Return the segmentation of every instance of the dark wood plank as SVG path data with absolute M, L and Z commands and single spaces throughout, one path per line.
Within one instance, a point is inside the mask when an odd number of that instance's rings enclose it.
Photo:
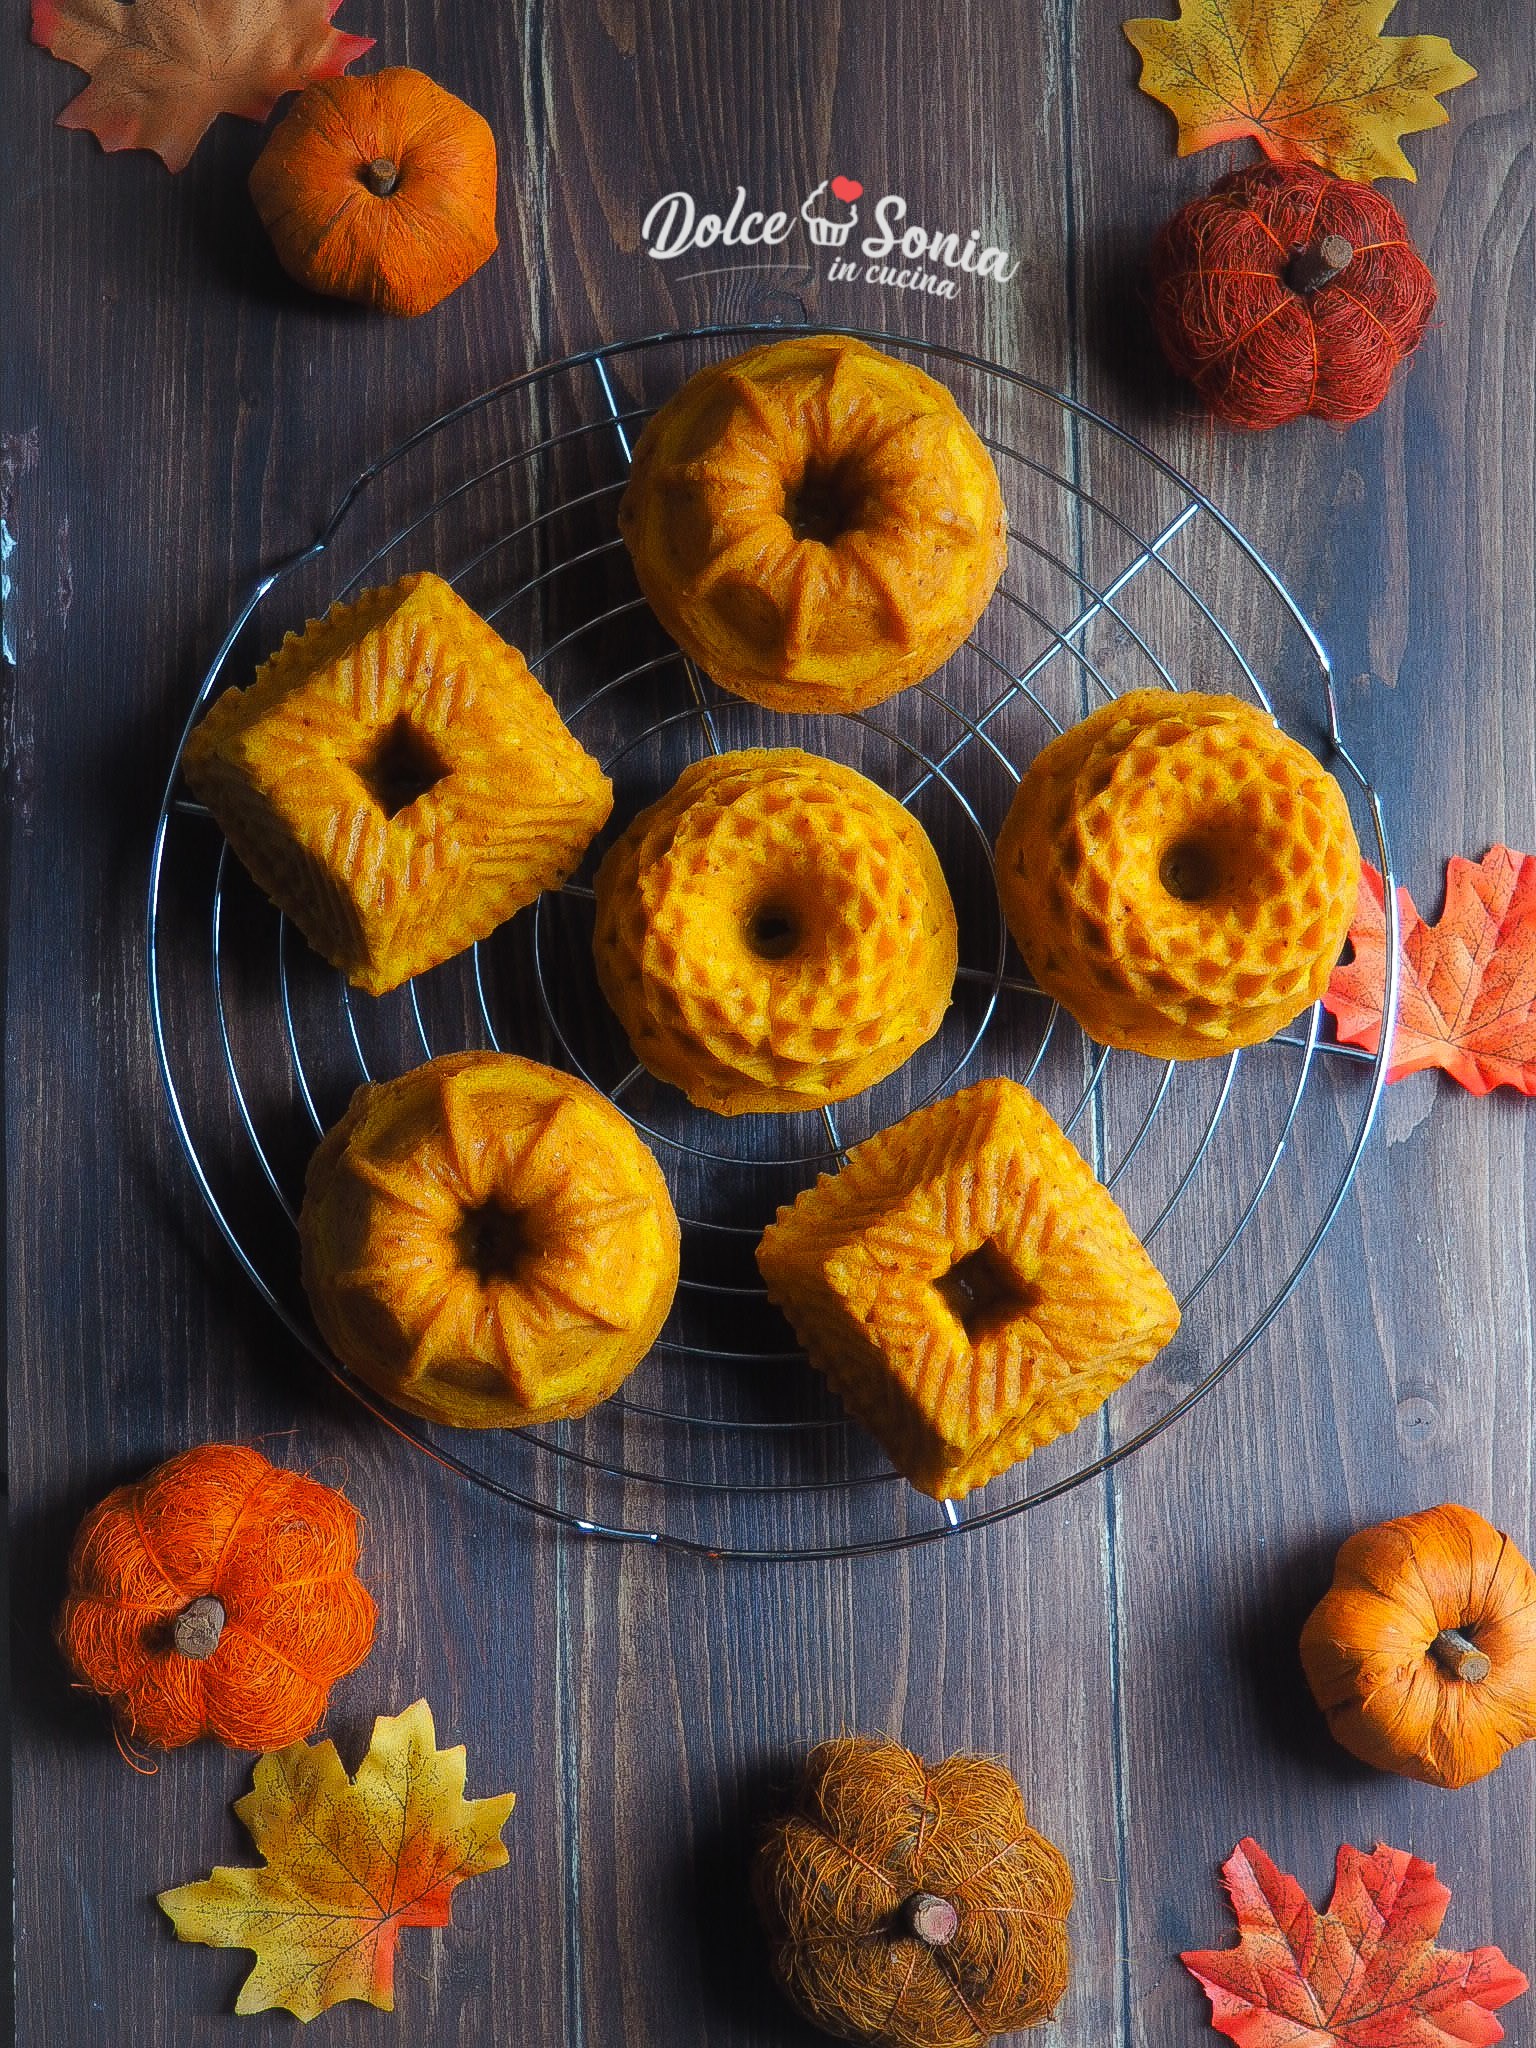
M 50 127 L 75 74 L 24 51 L 4 151 L 14 306 L 1 414 L 17 658 L 3 714 L 11 803 L 7 1042 L 19 2038 L 29 2045 L 280 2038 L 289 2022 L 228 2019 L 242 1960 L 175 1945 L 150 1902 L 155 1890 L 245 1853 L 227 1804 L 247 1783 L 242 1760 L 203 1746 L 132 1778 L 47 1642 L 71 1528 L 104 1488 L 192 1441 L 269 1436 L 275 1456 L 343 1478 L 366 1515 L 381 1640 L 327 1724 L 355 1755 L 374 1716 L 425 1692 L 445 1738 L 467 1743 L 472 1789 L 519 1788 L 508 1873 L 461 1893 L 453 1930 L 406 1938 L 395 2022 L 349 2007 L 323 2023 L 338 2043 L 399 2029 L 444 2044 L 806 2041 L 768 1985 L 741 1887 L 752 1832 L 804 1743 L 844 1727 L 888 1729 L 931 1753 L 968 1746 L 1007 1755 L 1080 1879 L 1064 2040 L 1192 2042 L 1202 2021 L 1174 1950 L 1225 1936 L 1214 1865 L 1250 1829 L 1320 1890 L 1333 1842 L 1378 1835 L 1439 1855 L 1458 1896 L 1452 1932 L 1530 1956 L 1533 1796 L 1527 1758 L 1455 1801 L 1354 1771 L 1326 1745 L 1301 1695 L 1291 1643 L 1340 1533 L 1358 1520 L 1450 1495 L 1531 1529 L 1528 1154 L 1519 1104 L 1466 1102 L 1424 1080 L 1396 1092 L 1354 1198 L 1289 1310 L 1202 1408 L 1112 1476 L 1001 1528 L 887 1560 L 745 1569 L 574 1541 L 454 1485 L 337 1396 L 256 1303 L 199 1204 L 166 1122 L 143 1004 L 142 878 L 157 789 L 197 677 L 252 576 L 307 539 L 356 467 L 437 409 L 564 349 L 704 319 L 759 317 L 797 295 L 814 318 L 881 325 L 976 349 L 1085 396 L 1190 472 L 1282 568 L 1335 647 L 1349 732 L 1389 800 L 1403 874 L 1428 905 L 1445 855 L 1495 835 L 1530 845 L 1530 54 L 1493 8 L 1472 7 L 1455 35 L 1483 75 L 1453 101 L 1455 129 L 1411 142 L 1422 182 L 1400 198 L 1443 282 L 1443 326 L 1379 418 L 1343 437 L 1308 429 L 1258 442 L 1212 435 L 1147 360 L 1134 281 L 1154 221 L 1214 174 L 1213 161 L 1176 164 L 1114 21 L 1073 6 L 956 9 L 941 31 L 911 6 L 527 6 L 470 18 L 390 0 L 368 19 L 382 58 L 421 65 L 487 112 L 502 148 L 501 254 L 427 321 L 398 327 L 305 299 L 277 272 L 241 193 L 260 132 L 225 120 L 180 179 Z M 666 189 L 787 204 L 838 168 L 909 197 L 914 219 L 985 232 L 1023 264 L 1008 289 L 965 283 L 957 299 L 646 257 L 639 222 Z
M 1117 1639 L 1124 1673 L 1131 2001 L 1141 2039 L 1198 2040 L 1205 2003 L 1172 1959 L 1178 1948 L 1226 1943 L 1231 1922 L 1214 1873 L 1241 1835 L 1254 1834 L 1323 1901 L 1337 1843 L 1389 1841 L 1436 1860 L 1455 1894 L 1447 1938 L 1528 1955 L 1536 1889 L 1536 1783 L 1523 1757 L 1477 1788 L 1452 1796 L 1369 1771 L 1332 1746 L 1307 1695 L 1294 1648 L 1303 1619 L 1328 1582 L 1335 1547 L 1352 1527 L 1451 1498 L 1469 1503 L 1523 1540 L 1533 1529 L 1528 1199 L 1533 1180 L 1528 1117 L 1518 1099 L 1476 1100 L 1424 1076 L 1391 1090 L 1354 1193 L 1283 1316 L 1200 1410 L 1117 1473 Z M 1409 139 L 1420 182 L 1388 185 L 1442 288 L 1435 330 L 1378 415 L 1343 434 L 1312 424 L 1261 438 L 1213 432 L 1149 359 L 1132 285 L 1155 224 L 1213 178 L 1225 151 L 1176 164 L 1161 109 L 1111 88 L 1134 77 L 1136 58 L 1118 48 L 1085 76 L 1077 130 L 1077 219 L 1106 224 L 1079 244 L 1085 393 L 1201 483 L 1290 580 L 1332 649 L 1347 737 L 1383 795 L 1399 872 L 1428 916 L 1438 912 L 1446 857 L 1531 841 L 1536 818 L 1528 625 L 1512 590 L 1530 588 L 1531 377 L 1531 46 L 1489 14 L 1404 5 L 1391 29 L 1448 31 L 1481 76 L 1449 101 L 1451 130 Z M 1517 2007 L 1507 2023 L 1514 2041 L 1531 2025 Z

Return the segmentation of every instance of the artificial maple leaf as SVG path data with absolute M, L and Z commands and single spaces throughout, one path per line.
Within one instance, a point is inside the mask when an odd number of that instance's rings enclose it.
M 373 46 L 372 39 L 335 31 L 329 24 L 342 0 L 134 0 L 33 0 L 31 39 L 91 75 L 91 82 L 59 114 L 63 127 L 90 129 L 106 150 L 153 149 L 173 172 L 183 168 L 215 117 L 223 111 L 263 121 L 281 96 L 317 78 L 334 77 Z
M 1402 937 L 1399 1002 L 1388 1075 L 1391 1082 L 1427 1068 L 1441 1067 L 1472 1093 L 1482 1095 L 1501 1084 L 1536 1094 L 1536 858 L 1496 845 L 1478 864 L 1457 856 L 1448 862 L 1444 909 L 1437 925 L 1426 925 L 1405 888 L 1397 889 Z M 1335 970 L 1323 997 L 1341 1040 L 1375 1051 L 1379 1045 L 1386 980 L 1387 938 L 1382 875 L 1363 863 L 1355 920 L 1349 931 L 1355 957 Z
M 1483 2048 L 1503 2039 L 1503 2028 L 1491 2013 L 1529 1988 L 1526 1977 L 1493 1946 L 1462 1954 L 1434 1946 L 1452 1893 L 1434 1877 L 1434 1864 L 1380 1843 L 1371 1856 L 1346 1844 L 1338 1850 L 1334 1891 L 1325 1914 L 1318 1914 L 1293 1876 L 1278 1870 L 1255 1841 L 1244 1838 L 1222 1869 L 1242 1936 L 1235 1950 L 1186 1952 L 1181 1959 L 1211 1997 L 1213 2027 L 1245 2048 Z
M 1385 176 L 1416 177 L 1397 141 L 1402 134 L 1444 124 L 1449 117 L 1435 96 L 1477 76 L 1439 36 L 1384 37 L 1380 33 L 1397 0 L 1181 0 L 1178 20 L 1140 19 L 1124 23 L 1126 35 L 1143 57 L 1140 87 L 1172 110 L 1179 124 L 1179 155 L 1250 135 L 1277 162 L 1309 161 L 1344 178 L 1366 183 Z
M 357 1776 L 350 1781 L 331 1742 L 295 1744 L 257 1760 L 253 1789 L 234 1808 L 266 1860 L 263 1868 L 220 1867 L 205 1879 L 158 1895 L 181 1940 L 254 1951 L 258 1961 L 237 1995 L 237 2015 L 283 2007 L 304 2021 L 348 1998 L 391 2010 L 397 1934 L 402 1927 L 448 1925 L 453 1886 L 509 1860 L 499 1835 L 514 1805 L 514 1795 L 465 1800 L 465 1749 L 437 1750 L 432 1711 L 423 1699 L 395 1717 L 379 1717 Z

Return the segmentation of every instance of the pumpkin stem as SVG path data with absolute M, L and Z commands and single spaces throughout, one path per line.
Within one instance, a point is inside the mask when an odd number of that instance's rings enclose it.
M 945 1898 L 924 1892 L 918 1892 L 908 1897 L 901 1907 L 899 1917 L 906 1931 L 931 1948 L 942 1948 L 953 1939 L 959 1927 L 959 1914 L 952 1902 Z
M 218 1645 L 226 1619 L 226 1610 L 217 1596 L 207 1595 L 193 1599 L 177 1616 L 172 1627 L 172 1637 L 176 1651 L 196 1661 L 204 1661 L 211 1657 Z
M 1285 281 L 1298 294 L 1311 294 L 1337 278 L 1352 262 L 1355 252 L 1348 240 L 1336 234 L 1329 234 L 1297 248 L 1293 253 L 1284 273 Z
M 362 180 L 376 196 L 385 197 L 393 193 L 398 184 L 400 174 L 399 167 L 395 161 L 386 157 L 377 157 L 363 166 L 361 173 Z
M 1488 1656 L 1477 1648 L 1472 1640 L 1458 1630 L 1445 1628 L 1439 1632 L 1430 1644 L 1430 1653 L 1446 1672 L 1459 1679 L 1473 1683 L 1481 1682 L 1489 1675 L 1491 1664 Z

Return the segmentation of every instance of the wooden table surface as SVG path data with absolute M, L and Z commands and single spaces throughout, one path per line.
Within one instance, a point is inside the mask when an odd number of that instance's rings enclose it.
M 346 477 L 409 427 L 514 371 L 600 341 L 762 309 L 782 282 L 819 318 L 921 334 L 981 352 L 1093 403 L 1192 476 L 1280 568 L 1332 648 L 1350 737 L 1384 793 L 1401 877 L 1433 915 L 1449 854 L 1536 845 L 1533 661 L 1533 62 L 1521 8 L 1405 0 L 1393 28 L 1447 30 L 1481 75 L 1450 99 L 1451 127 L 1409 140 L 1419 182 L 1390 185 L 1442 289 L 1436 328 L 1377 416 L 1343 435 L 1311 422 L 1258 439 L 1213 432 L 1154 361 L 1141 305 L 1152 227 L 1245 151 L 1175 160 L 1168 116 L 1140 95 L 1116 9 L 1081 5 L 602 1 L 434 9 L 416 0 L 346 0 L 342 25 L 377 36 L 370 60 L 421 66 L 487 114 L 501 149 L 500 254 L 433 315 L 405 325 L 306 298 L 279 275 L 243 192 L 261 130 L 221 119 L 183 176 L 51 125 L 80 79 L 8 31 L 1 508 L 10 542 L 2 748 L 10 801 L 6 1046 L 18 2039 L 34 2048 L 291 2039 L 287 2017 L 230 2018 L 244 1959 L 174 1942 L 152 1895 L 245 1852 L 229 1803 L 248 1785 L 249 1760 L 204 1744 L 139 1777 L 121 1763 L 96 1705 L 71 1689 L 49 1636 L 73 1525 L 103 1490 L 194 1442 L 261 1436 L 283 1461 L 341 1475 L 364 1514 L 381 1630 L 372 1660 L 340 1689 L 327 1727 L 354 1758 L 374 1715 L 427 1695 L 443 1737 L 467 1744 L 472 1792 L 517 1787 L 508 1870 L 459 1893 L 452 1930 L 403 1938 L 396 2018 L 349 2005 L 320 2023 L 326 2041 L 679 2048 L 809 2041 L 769 1982 L 742 1888 L 752 1829 L 801 1747 L 839 1729 L 889 1730 L 930 1755 L 964 1747 L 1004 1754 L 1078 1874 L 1074 1973 L 1055 2038 L 1176 2048 L 1206 2039 L 1203 2001 L 1175 1954 L 1230 1938 L 1216 1866 L 1249 1833 L 1323 1899 L 1337 1843 L 1395 1843 L 1435 1858 L 1455 1894 L 1447 1937 L 1536 1967 L 1536 1750 L 1455 1796 L 1358 1768 L 1328 1740 L 1300 1681 L 1294 1638 L 1348 1529 L 1451 1497 L 1480 1508 L 1532 1549 L 1536 1355 L 1531 1308 L 1531 1112 L 1507 1091 L 1482 1102 L 1425 1076 L 1390 1090 L 1353 1194 L 1282 1315 L 1204 1403 L 1124 1465 L 1024 1517 L 910 1553 L 787 1567 L 729 1565 L 570 1538 L 449 1480 L 335 1391 L 255 1299 L 203 1209 L 165 1115 L 145 1004 L 143 896 L 154 804 L 195 684 L 253 574 L 309 538 Z M 963 277 L 953 300 L 796 271 L 710 274 L 727 252 L 652 261 L 639 227 L 661 193 L 787 208 L 837 168 L 908 199 L 912 220 L 981 231 L 1019 263 L 1009 283 Z M 1506 2014 L 1509 2040 L 1536 2044 L 1536 2005 Z

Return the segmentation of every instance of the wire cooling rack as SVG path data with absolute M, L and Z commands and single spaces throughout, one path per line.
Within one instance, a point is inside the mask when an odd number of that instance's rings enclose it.
M 1317 1010 L 1262 1047 L 1179 1066 L 1098 1047 L 1031 986 L 1009 944 L 996 899 L 990 847 L 1022 768 L 1055 732 L 1129 687 L 1222 689 L 1262 702 L 1335 766 L 1396 906 L 1385 826 L 1375 791 L 1343 742 L 1327 652 L 1283 583 L 1223 513 L 1169 465 L 1091 409 L 975 355 L 878 332 L 863 336 L 947 381 L 995 456 L 1010 514 L 1009 568 L 974 635 L 938 676 L 861 717 L 783 718 L 716 692 L 667 640 L 638 593 L 614 520 L 634 437 L 651 411 L 700 365 L 792 328 L 754 323 L 659 335 L 588 351 L 515 378 L 431 422 L 358 475 L 310 545 L 261 578 L 238 611 L 197 692 L 157 820 L 149 883 L 148 980 L 155 1037 L 174 1126 L 203 1197 L 246 1275 L 296 1340 L 383 1423 L 463 1480 L 578 1531 L 718 1555 L 777 1559 L 855 1554 L 945 1538 L 1033 1507 L 1102 1473 L 1180 1417 L 1256 1342 L 1292 1291 L 1344 1201 L 1380 1100 L 1386 1063 L 1324 1040 Z M 211 697 L 337 598 L 431 567 L 522 649 L 573 731 L 616 781 L 615 818 L 574 877 L 465 955 L 379 1001 L 352 993 L 255 890 L 180 780 L 181 748 Z M 579 1071 L 621 1106 L 661 1159 L 683 1223 L 683 1278 L 668 1326 L 620 1394 L 579 1421 L 519 1431 L 451 1432 L 383 1405 L 330 1356 L 298 1288 L 295 1220 L 308 1156 L 357 1086 L 467 1045 L 513 1050 Z M 1175 1342 L 1079 1427 L 960 1504 L 935 1504 L 910 1489 L 813 1374 L 758 1282 L 752 1248 L 770 1215 L 859 1140 L 945 1090 L 1002 1071 L 1039 1094 L 1109 1186 L 1181 1299 L 1185 1321 Z M 710 1117 L 639 1068 L 598 992 L 591 959 L 592 871 L 611 837 L 702 751 L 751 745 L 802 745 L 856 765 L 913 808 L 944 858 L 960 919 L 961 965 L 954 1004 L 938 1036 L 894 1078 L 819 1115 Z

